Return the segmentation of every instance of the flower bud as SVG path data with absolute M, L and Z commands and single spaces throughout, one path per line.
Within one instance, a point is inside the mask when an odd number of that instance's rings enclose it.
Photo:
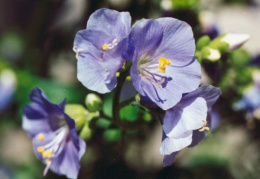
M 86 105 L 89 110 L 93 112 L 100 110 L 101 106 L 102 106 L 102 102 L 101 98 L 97 95 L 93 93 L 89 93 L 86 97 L 85 102 Z
M 226 33 L 228 34 L 223 35 L 220 40 L 222 42 L 226 42 L 228 44 L 228 48 L 229 50 L 233 50 L 238 48 L 244 44 L 250 37 L 250 35 L 248 34 L 231 33 Z
M 219 50 L 208 47 L 204 47 L 206 48 L 203 48 L 202 52 L 200 53 L 202 53 L 202 57 L 211 61 L 216 61 L 220 59 L 221 55 L 219 51 Z

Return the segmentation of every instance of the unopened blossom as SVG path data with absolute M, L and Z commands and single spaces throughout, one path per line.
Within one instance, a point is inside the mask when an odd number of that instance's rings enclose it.
M 190 92 L 197 88 L 201 79 L 201 69 L 200 65 L 194 57 L 195 47 L 193 34 L 190 26 L 186 23 L 173 18 L 160 18 L 156 20 L 149 19 L 147 20 L 140 20 L 133 26 L 128 39 L 128 49 L 126 55 L 124 55 L 125 59 L 134 61 L 131 70 L 131 74 L 134 87 L 140 94 L 142 98 L 147 98 L 161 108 L 166 110 L 174 106 L 180 101 L 182 94 Z
M 33 102 L 23 107 L 23 128 L 27 133 L 33 140 L 33 147 L 36 157 L 46 164 L 46 167 L 43 173 L 45 176 L 49 169 L 56 173 L 60 175 L 64 175 L 69 178 L 77 178 L 80 167 L 79 161 L 85 152 L 86 145 L 84 141 L 77 134 L 74 120 L 64 113 L 64 108 L 66 100 L 64 100 L 59 104 L 54 104 L 50 102 L 42 90 L 36 87 L 30 92 L 29 99 Z
M 220 41 L 222 42 L 226 42 L 228 44 L 228 48 L 229 50 L 233 50 L 238 48 L 244 44 L 250 37 L 250 35 L 248 34 L 232 33 L 228 33 L 222 36 Z
M 160 148 L 160 152 L 164 155 L 164 165 L 167 166 L 173 163 L 175 157 L 179 151 L 186 147 L 192 147 L 196 145 L 204 138 L 206 133 L 210 130 L 211 126 L 211 114 L 210 116 L 212 106 L 218 98 L 221 93 L 220 89 L 212 86 L 201 86 L 197 90 L 185 95 L 178 104 L 174 107 L 166 111 L 166 113 L 163 119 L 163 132 L 162 143 Z
M 74 42 L 74 46 L 73 50 L 76 52 L 77 64 L 77 77 L 80 82 L 86 87 L 91 90 L 96 91 L 100 93 L 106 93 L 111 91 L 116 87 L 117 81 L 115 73 L 124 65 L 125 61 L 122 57 L 122 54 L 125 48 L 127 47 L 125 38 L 127 37 L 130 31 L 131 25 L 131 18 L 128 12 L 122 12 L 120 13 L 114 10 L 106 9 L 101 9 L 96 11 L 90 16 L 85 30 L 80 30 L 76 35 Z

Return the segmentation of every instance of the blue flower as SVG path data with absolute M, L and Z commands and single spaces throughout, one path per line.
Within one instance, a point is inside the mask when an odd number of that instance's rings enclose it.
M 253 86 L 249 88 L 244 92 L 242 99 L 233 104 L 233 109 L 237 111 L 240 110 L 245 110 L 249 112 L 251 112 L 260 107 L 260 89 L 257 88 L 259 87 Z
M 221 93 L 220 89 L 212 86 L 201 86 L 197 90 L 185 95 L 178 104 L 174 107 L 166 111 L 166 113 L 163 119 L 163 132 L 162 143 L 160 148 L 160 152 L 164 155 L 164 165 L 167 166 L 173 163 L 175 157 L 180 150 L 186 147 L 192 147 L 198 144 L 205 136 L 207 131 L 212 127 L 211 114 L 210 116 L 212 106 L 219 97 Z
M 129 35 L 128 42 L 128 49 L 124 56 L 125 60 L 132 60 L 133 64 L 130 72 L 132 77 L 133 85 L 140 94 L 142 98 L 147 98 L 163 109 L 166 110 L 174 106 L 180 101 L 182 94 L 190 92 L 197 88 L 201 79 L 201 69 L 200 65 L 194 57 L 195 45 L 193 34 L 189 25 L 183 22 L 173 18 L 160 18 L 156 20 L 140 20 L 134 25 Z
M 23 128 L 32 139 L 33 137 L 33 147 L 36 157 L 46 164 L 46 167 L 44 171 L 44 175 L 46 175 L 49 169 L 56 173 L 61 175 L 65 175 L 69 178 L 77 178 L 80 166 L 79 160 L 85 152 L 86 146 L 85 142 L 79 137 L 78 137 L 76 129 L 74 120 L 69 117 L 65 112 L 64 114 L 64 108 L 66 100 L 64 100 L 59 104 L 54 104 L 50 102 L 42 90 L 36 87 L 30 92 L 29 99 L 33 102 L 23 108 Z
M 0 107 L 0 112 L 6 109 L 10 103 L 16 89 L 16 78 L 14 72 L 10 70 L 6 69 L 0 73 Z
M 80 82 L 86 87 L 91 90 L 96 91 L 100 93 L 106 93 L 111 91 L 116 87 L 117 81 L 115 73 L 125 64 L 125 60 L 122 58 L 122 54 L 127 45 L 126 37 L 127 37 L 130 31 L 131 25 L 131 18 L 128 12 L 122 12 L 120 13 L 114 10 L 104 9 L 100 9 L 93 13 L 90 17 L 87 23 L 87 29 L 79 31 L 76 35 L 74 42 L 74 48 L 73 48 L 76 53 L 76 58 L 78 59 L 77 68 L 77 77 Z
M 246 118 L 249 120 L 253 119 L 254 117 L 258 119 L 259 118 L 260 118 L 259 112 L 260 110 L 260 72 L 259 70 L 255 70 L 254 72 L 253 70 L 252 76 L 254 84 L 248 88 L 244 91 L 242 99 L 241 99 L 235 103 L 232 106 L 235 111 L 241 110 L 245 110 L 247 113 Z

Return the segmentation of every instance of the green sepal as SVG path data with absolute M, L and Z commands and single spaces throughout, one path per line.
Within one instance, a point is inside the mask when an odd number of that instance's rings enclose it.
M 67 104 L 65 107 L 65 113 L 67 114 L 75 121 L 77 130 L 80 130 L 83 126 L 84 125 L 86 120 L 89 116 L 90 115 L 89 111 L 82 106 L 83 105 L 77 104 Z
M 89 123 L 85 123 L 85 124 L 81 131 L 80 132 L 79 136 L 83 139 L 86 140 L 90 138 L 92 133 L 92 129 L 89 127 Z

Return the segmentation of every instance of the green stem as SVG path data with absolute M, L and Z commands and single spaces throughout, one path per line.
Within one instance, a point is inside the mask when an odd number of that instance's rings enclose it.
M 118 81 L 117 86 L 114 92 L 113 101 L 113 122 L 118 126 L 120 126 L 120 116 L 119 114 L 120 108 L 119 104 L 120 96 L 123 84 L 125 80 L 125 79 L 129 73 L 128 70 L 127 71 L 123 71 L 118 78 Z
M 114 120 L 112 118 L 104 114 L 103 111 L 100 111 L 100 117 L 108 120 L 110 121 Z

